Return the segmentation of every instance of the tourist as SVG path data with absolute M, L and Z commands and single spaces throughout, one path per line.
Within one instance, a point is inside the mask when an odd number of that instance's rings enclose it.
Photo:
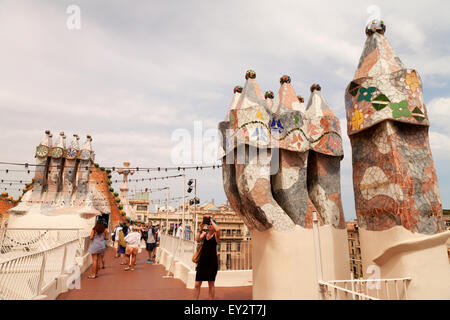
M 102 220 L 98 220 L 95 225 L 91 232 L 90 237 L 91 242 L 88 251 L 92 256 L 92 264 L 91 275 L 87 278 L 92 279 L 97 277 L 99 266 L 100 261 L 99 260 L 101 255 L 105 249 L 105 242 L 108 238 L 107 231 L 104 224 Z
M 218 268 L 217 243 L 220 241 L 220 230 L 216 222 L 209 216 L 204 216 L 204 221 L 200 224 L 199 231 L 195 237 L 195 242 L 203 242 L 199 260 L 197 264 L 195 284 L 195 299 L 198 300 L 200 293 L 200 289 L 203 281 L 208 281 L 209 291 L 209 299 L 213 301 L 215 294 L 215 279 L 217 274 Z M 205 224 L 206 224 L 207 231 L 202 230 Z
M 105 269 L 105 254 L 107 246 L 107 240 L 106 237 L 104 241 L 105 245 L 104 249 L 100 256 L 101 267 L 99 268 L 104 269 Z M 98 219 L 100 220 L 104 223 L 105 227 L 105 231 L 107 232 L 108 225 L 106 220 L 104 219 Z
M 192 231 L 190 225 L 187 225 L 185 230 L 185 234 L 184 238 L 185 240 L 189 240 L 191 239 L 191 235 Z
M 138 253 L 139 246 L 141 238 L 141 235 L 137 228 L 132 229 L 125 238 L 126 245 L 126 249 L 125 254 L 127 258 L 127 261 L 128 265 L 125 269 L 125 272 L 129 270 L 134 271 L 134 269 L 136 261 L 136 256 Z
M 151 225 L 149 222 L 148 235 L 146 242 L 146 249 L 148 253 L 148 258 L 146 262 L 149 263 L 155 262 L 154 261 L 154 254 L 156 247 L 157 242 L 156 233 L 156 228 Z
M 183 233 L 184 229 L 182 225 L 182 224 L 181 222 L 178 226 L 177 230 L 176 231 L 176 236 L 177 238 L 181 238 Z
M 116 248 L 116 251 L 115 258 L 119 258 L 120 255 L 119 250 L 119 231 L 122 230 L 123 224 L 124 223 L 120 222 L 119 223 L 114 230 L 113 234 L 113 238 L 112 239 L 114 242 L 114 248 Z
M 157 248 L 160 244 L 160 240 L 161 234 L 163 231 L 164 230 L 160 230 L 160 226 L 159 223 L 156 227 L 157 235 Z
M 121 265 L 126 265 L 125 252 L 126 254 L 126 243 L 125 238 L 128 234 L 128 227 L 126 223 L 124 223 L 122 228 L 119 231 L 119 241 L 118 252 L 121 257 Z
M 156 247 L 159 247 L 160 246 L 160 242 L 161 234 L 163 231 L 164 230 L 160 230 L 160 226 L 159 223 L 156 227 Z M 155 247 L 155 251 L 156 253 L 156 249 Z

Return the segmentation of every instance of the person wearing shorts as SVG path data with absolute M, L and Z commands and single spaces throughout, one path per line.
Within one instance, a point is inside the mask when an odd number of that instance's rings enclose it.
M 132 229 L 125 238 L 126 243 L 126 247 L 125 254 L 127 258 L 127 261 L 128 265 L 125 269 L 125 272 L 129 270 L 134 271 L 134 269 L 136 261 L 136 256 L 138 253 L 139 244 L 141 239 L 141 234 L 135 227 L 133 231 Z
M 156 241 L 156 235 L 154 232 L 154 227 L 149 224 L 147 241 L 146 242 L 146 249 L 148 253 L 148 258 L 146 262 L 149 263 L 155 262 L 154 261 L 154 257 L 153 257 L 157 242 Z

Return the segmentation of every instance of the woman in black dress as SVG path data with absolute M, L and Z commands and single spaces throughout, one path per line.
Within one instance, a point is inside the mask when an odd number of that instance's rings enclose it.
M 203 244 L 196 270 L 195 289 L 196 301 L 199 298 L 202 281 L 208 281 L 209 289 L 209 300 L 214 300 L 215 290 L 214 284 L 218 269 L 217 244 L 220 239 L 220 231 L 215 221 L 210 218 L 210 224 L 206 225 L 209 232 L 203 231 L 203 223 L 199 226 L 199 231 L 194 238 L 198 242 L 203 241 Z

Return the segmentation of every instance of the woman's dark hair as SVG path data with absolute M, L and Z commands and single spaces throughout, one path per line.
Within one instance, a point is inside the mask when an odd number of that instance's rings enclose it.
M 122 230 L 125 236 L 127 234 L 128 230 L 128 226 L 126 225 L 124 225 L 122 229 Z
M 99 219 L 96 223 L 94 229 L 96 233 L 96 234 L 100 234 L 104 233 L 105 229 L 105 225 L 103 221 L 104 220 Z

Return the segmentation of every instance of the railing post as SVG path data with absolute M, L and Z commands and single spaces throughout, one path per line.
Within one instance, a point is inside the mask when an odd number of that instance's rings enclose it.
M 61 271 L 60 273 L 61 275 L 64 274 L 65 267 L 66 263 L 67 251 L 67 244 L 65 244 L 64 247 L 63 259 L 62 262 Z
M 387 300 L 390 300 L 389 287 L 389 283 L 386 279 L 385 281 L 386 293 Z
M 395 289 L 397 300 L 399 300 L 399 295 L 397 285 L 397 280 L 394 280 Z
M 323 286 L 321 283 L 322 279 L 323 281 L 322 268 L 321 254 L 320 241 L 319 227 L 318 225 L 317 212 L 313 210 L 313 232 L 314 242 L 315 254 L 316 268 L 316 272 L 317 282 L 319 286 L 319 291 L 321 295 L 321 297 L 324 301 L 324 295 Z
M 406 301 L 407 299 L 407 289 L 406 282 L 409 280 L 403 280 L 404 290 L 404 295 Z
M 2 232 L 1 237 L 0 248 L 0 252 L 1 254 L 1 250 L 3 247 L 6 236 L 7 228 L 5 223 L 2 223 L 1 230 Z
M 36 295 L 38 296 L 41 294 L 42 286 L 44 278 L 46 263 L 46 254 L 44 251 L 42 261 L 40 273 L 39 280 L 38 282 Z
M 355 293 L 354 295 L 355 290 L 354 281 L 353 282 L 354 278 L 353 272 L 351 272 L 351 281 L 352 279 L 351 284 L 352 296 L 352 300 L 355 300 Z

